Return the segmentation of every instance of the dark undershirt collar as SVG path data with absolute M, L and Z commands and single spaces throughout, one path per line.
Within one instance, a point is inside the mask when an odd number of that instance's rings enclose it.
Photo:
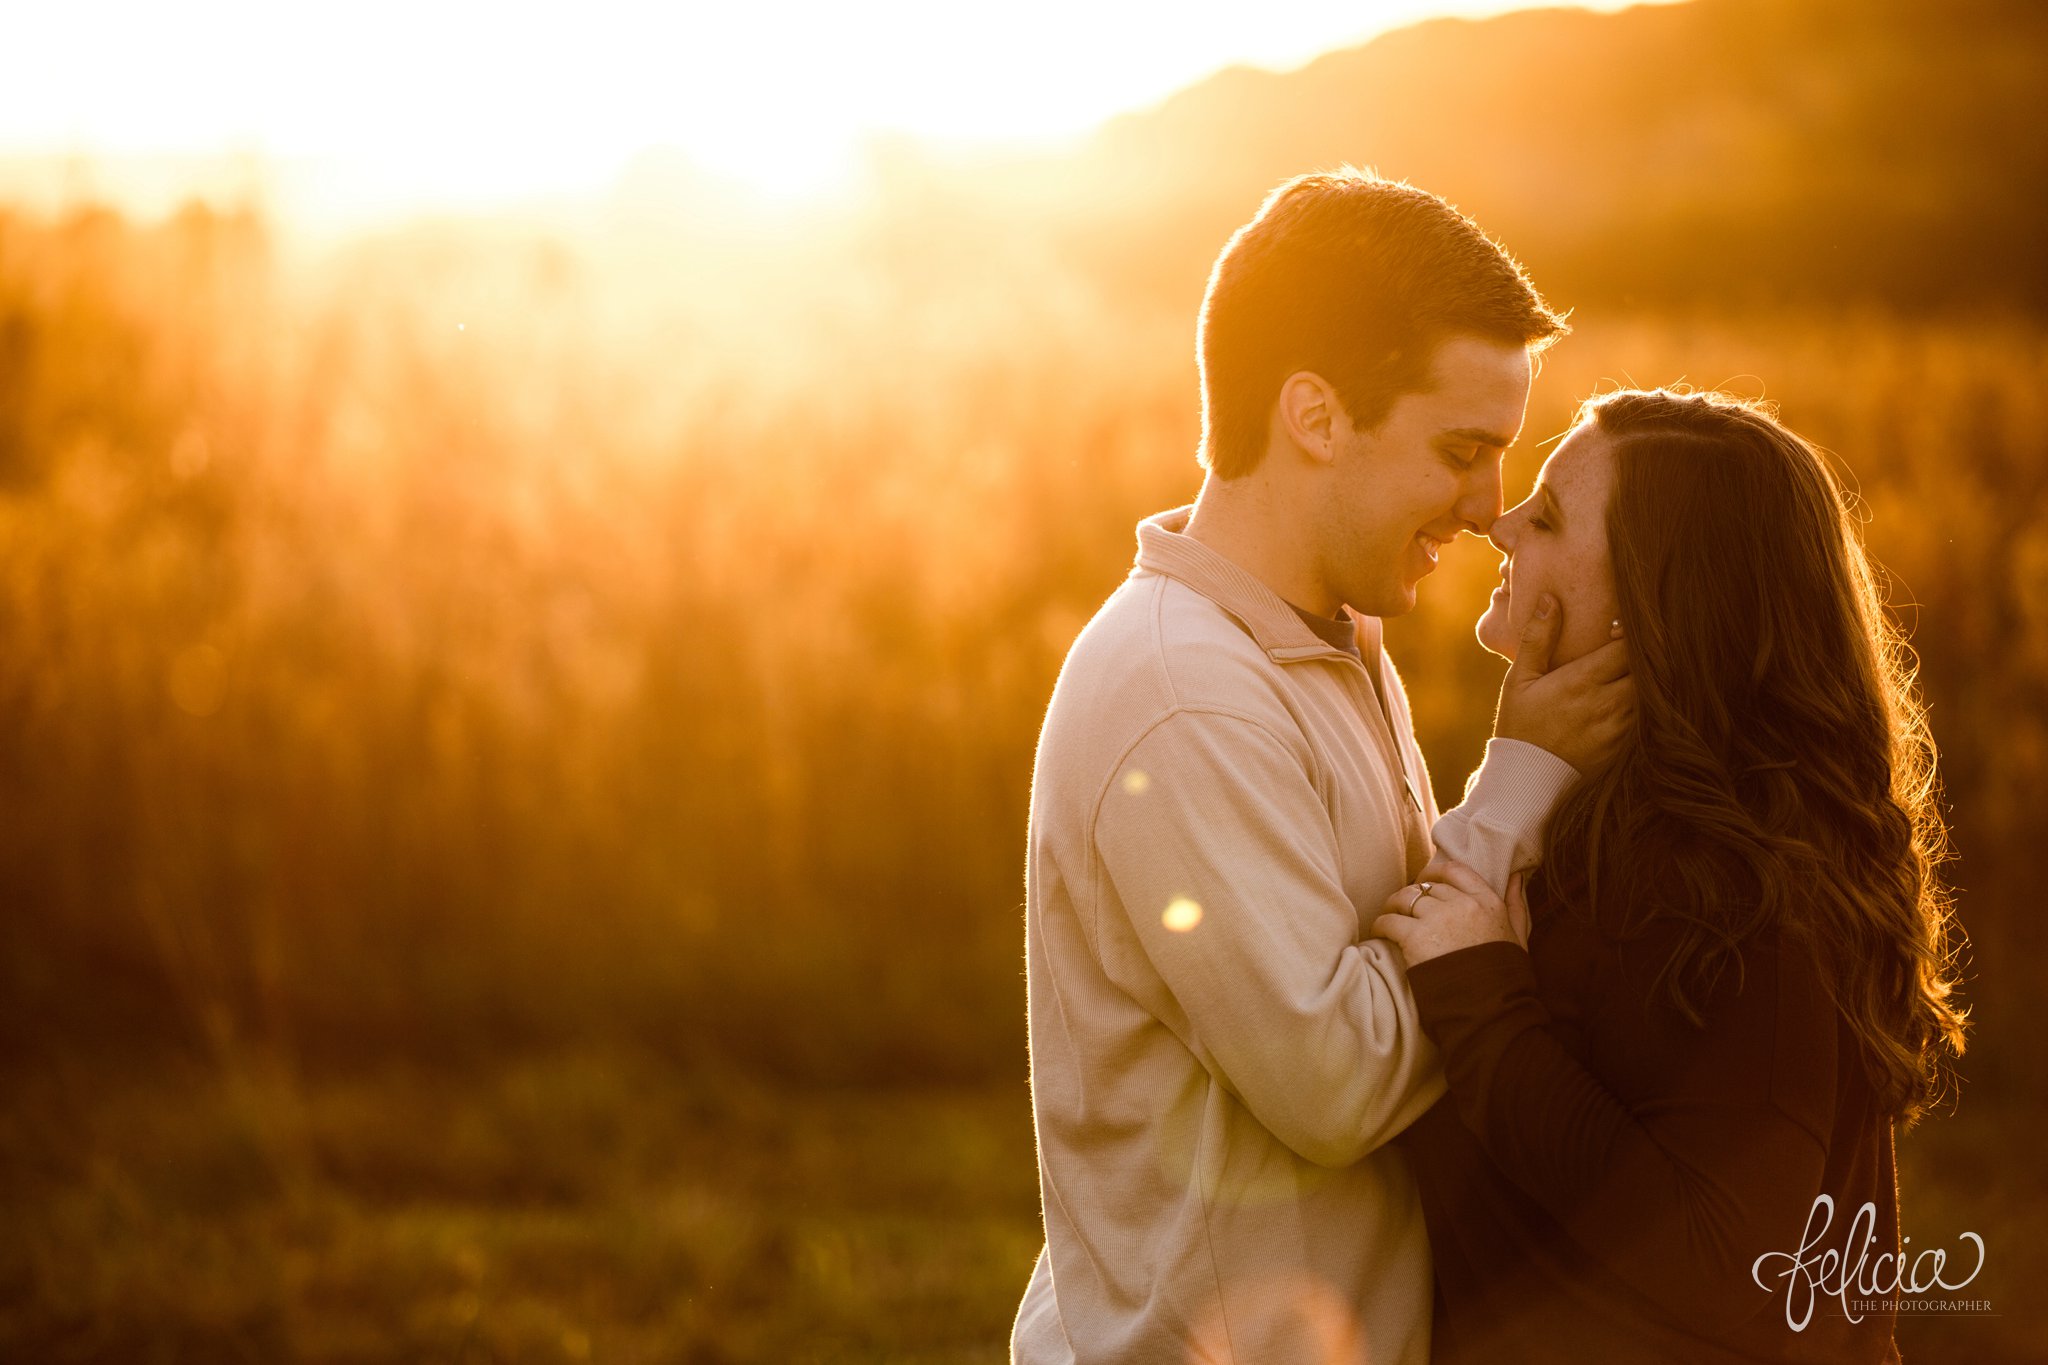
M 1327 643 L 1362 660 L 1362 654 L 1356 639 L 1356 629 L 1349 617 L 1339 618 L 1324 617 L 1290 603 L 1290 607 L 1317 636 Z

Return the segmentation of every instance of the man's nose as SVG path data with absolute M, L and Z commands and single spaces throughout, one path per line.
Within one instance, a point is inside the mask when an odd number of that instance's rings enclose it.
M 1486 473 L 1476 476 L 1457 506 L 1457 513 L 1473 533 L 1486 535 L 1502 515 L 1504 503 L 1501 473 L 1497 464 L 1490 464 Z

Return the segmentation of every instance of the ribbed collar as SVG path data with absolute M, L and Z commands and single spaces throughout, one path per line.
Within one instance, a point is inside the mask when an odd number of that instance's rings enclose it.
M 1318 657 L 1352 658 L 1348 653 L 1319 638 L 1286 601 L 1252 573 L 1210 547 L 1183 533 L 1193 511 L 1193 503 L 1149 516 L 1137 524 L 1138 548 L 1133 573 L 1150 572 L 1173 578 L 1205 596 L 1241 623 L 1257 644 L 1278 663 Z M 1377 660 L 1381 644 L 1381 622 L 1346 605 L 1341 610 L 1355 623 L 1364 660 Z

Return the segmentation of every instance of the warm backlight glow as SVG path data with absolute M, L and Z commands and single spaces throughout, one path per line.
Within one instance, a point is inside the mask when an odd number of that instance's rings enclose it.
M 475 202 L 604 185 L 637 150 L 672 144 L 704 170 L 773 193 L 807 193 L 836 183 L 856 168 L 864 140 L 893 132 L 944 143 L 1044 141 L 1081 133 L 1116 112 L 1145 105 L 1232 63 L 1287 67 L 1409 21 L 1440 14 L 1476 15 L 1516 7 L 1516 0 L 1322 0 L 1282 8 L 1051 0 L 1025 8 L 964 5 L 936 0 L 879 0 L 878 4 L 661 4 L 603 0 L 572 8 L 397 0 L 279 5 L 259 0 L 202 0 L 176 5 L 80 0 L 12 16 L 0 68 L 0 152 L 249 152 L 299 167 L 315 193 L 415 202 Z

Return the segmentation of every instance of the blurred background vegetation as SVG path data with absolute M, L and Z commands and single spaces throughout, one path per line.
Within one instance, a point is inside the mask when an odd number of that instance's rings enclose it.
M 997 1360 L 1040 1237 L 1023 1040 L 1022 845 L 1035 731 L 1067 643 L 1128 568 L 1137 518 L 1192 497 L 1197 416 L 1191 328 L 1208 261 L 1274 182 L 1315 165 L 1367 163 L 1447 195 L 1520 254 L 1578 330 L 1546 359 L 1509 480 L 1512 498 L 1588 392 L 1684 380 L 1765 395 L 1854 472 L 1871 543 L 1920 652 L 1953 815 L 1977 1029 L 1956 1106 L 1901 1139 L 1904 1230 L 1925 1247 L 1983 1235 L 1991 1316 L 1902 1319 L 1909 1361 L 2000 1362 L 2048 1357 L 2039 1140 L 2048 1094 L 2027 1023 L 2048 975 L 2033 865 L 2048 786 L 2048 148 L 2029 110 L 2048 68 L 2048 12 L 1989 0 L 1697 0 L 1605 16 L 1558 10 L 1419 25 L 1288 74 L 1229 71 L 1064 153 L 966 161 L 902 143 L 877 154 L 862 192 L 798 219 L 714 217 L 684 174 L 655 156 L 575 226 L 512 216 L 424 219 L 310 252 L 259 210 L 194 204 L 165 220 L 0 207 L 0 1328 L 0 1357 L 24 1360 Z M 1481 751 L 1500 670 L 1470 639 L 1496 556 L 1466 544 L 1390 633 L 1439 793 L 1455 792 Z

